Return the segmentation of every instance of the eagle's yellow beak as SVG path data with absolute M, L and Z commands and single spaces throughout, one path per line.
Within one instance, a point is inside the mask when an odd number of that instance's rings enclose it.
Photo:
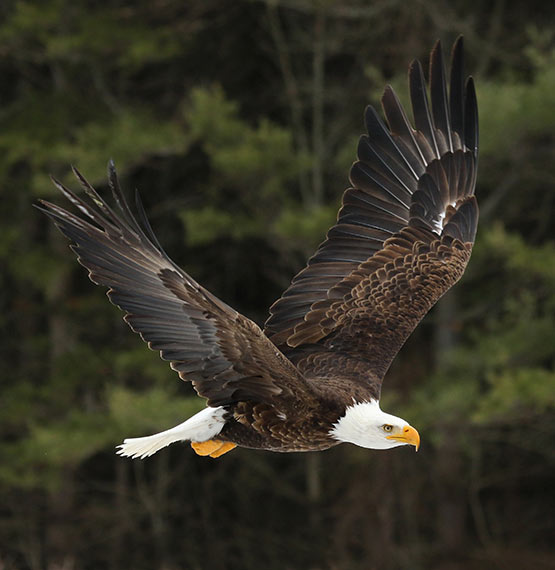
M 416 446 L 415 447 L 417 452 L 420 444 L 420 438 L 419 434 L 416 429 L 409 425 L 406 425 L 401 431 L 395 434 L 389 435 L 385 438 Z

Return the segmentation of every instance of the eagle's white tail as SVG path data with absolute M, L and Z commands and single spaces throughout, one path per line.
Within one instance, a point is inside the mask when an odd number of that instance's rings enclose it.
M 224 417 L 225 411 L 223 407 L 207 407 L 181 424 L 162 432 L 149 436 L 137 438 L 127 438 L 117 448 L 117 454 L 134 458 L 142 458 L 149 457 L 161 449 L 177 441 L 187 440 L 197 442 L 206 441 L 219 434 L 225 423 Z

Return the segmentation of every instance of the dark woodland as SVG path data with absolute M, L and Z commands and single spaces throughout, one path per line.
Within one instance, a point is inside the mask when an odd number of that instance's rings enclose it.
M 555 138 L 555 9 L 546 1 L 378 0 L 265 0 L 33 1 L 5 0 L 0 7 L 0 570 L 259 570 L 467 570 L 555 568 Z M 475 78 L 480 118 L 480 154 L 476 192 L 481 216 L 473 254 L 464 277 L 429 314 L 406 343 L 385 378 L 381 407 L 406 419 L 421 432 L 422 448 L 373 451 L 345 444 L 324 452 L 283 454 L 239 449 L 218 459 L 198 457 L 187 444 L 175 444 L 144 461 L 117 457 L 115 447 L 126 437 L 148 435 L 179 423 L 203 407 L 205 402 L 127 327 L 117 310 L 77 263 L 65 239 L 33 205 L 41 198 L 61 203 L 49 175 L 78 190 L 70 165 L 75 165 L 102 194 L 108 193 L 106 165 L 113 158 L 129 197 L 138 188 L 155 232 L 171 258 L 218 297 L 259 324 L 333 224 L 363 126 L 364 107 L 378 104 L 388 82 L 407 103 L 407 67 L 415 56 L 425 63 L 436 39 L 442 39 L 445 56 L 458 35 L 465 37 L 466 71 Z

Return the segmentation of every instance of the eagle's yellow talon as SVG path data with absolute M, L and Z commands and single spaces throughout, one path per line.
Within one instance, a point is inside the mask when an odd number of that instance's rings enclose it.
M 198 455 L 203 456 L 208 456 L 220 449 L 224 442 L 213 440 L 209 440 L 202 442 L 191 442 L 191 446 Z
M 230 451 L 236 447 L 236 444 L 229 442 L 225 442 L 227 443 L 223 443 L 219 449 L 211 453 L 210 456 L 212 458 L 216 458 Z
M 191 442 L 191 446 L 198 455 L 203 456 L 209 456 L 213 458 L 216 458 L 230 451 L 236 447 L 236 444 L 228 442 L 224 442 L 216 440 L 210 440 L 202 442 Z

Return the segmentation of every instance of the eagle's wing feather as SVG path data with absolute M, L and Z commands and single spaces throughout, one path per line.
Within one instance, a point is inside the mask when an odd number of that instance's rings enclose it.
M 476 99 L 472 80 L 464 81 L 461 37 L 453 47 L 450 87 L 448 96 L 440 43 L 433 48 L 430 61 L 431 109 L 426 94 L 426 86 L 421 66 L 417 61 L 409 67 L 409 85 L 416 129 L 412 127 L 393 89 L 386 87 L 382 102 L 389 129 L 371 107 L 365 114 L 368 136 L 362 136 L 358 148 L 358 159 L 350 173 L 352 187 L 345 192 L 337 223 L 328 233 L 327 238 L 282 296 L 271 308 L 264 331 L 307 376 L 350 376 L 350 366 L 358 376 L 363 369 L 377 397 L 381 381 L 392 360 L 408 336 L 437 300 L 461 277 L 470 256 L 478 218 L 477 204 L 473 195 L 476 176 L 478 137 Z
M 161 357 L 169 362 L 184 380 L 191 380 L 197 392 L 208 400 L 209 405 L 217 406 L 244 400 L 267 402 L 275 397 L 286 398 L 296 392 L 309 399 L 309 389 L 298 371 L 265 336 L 257 325 L 228 306 L 202 287 L 170 260 L 156 239 L 137 196 L 138 222 L 120 189 L 114 167 L 110 165 L 109 177 L 116 208 L 112 209 L 79 173 L 75 172 L 90 199 L 90 203 L 80 198 L 55 180 L 56 186 L 82 215 L 75 215 L 54 204 L 42 201 L 42 208 L 73 243 L 72 247 L 93 282 L 107 287 L 110 300 L 126 312 L 124 319 L 148 344 L 151 349 L 160 351 Z

